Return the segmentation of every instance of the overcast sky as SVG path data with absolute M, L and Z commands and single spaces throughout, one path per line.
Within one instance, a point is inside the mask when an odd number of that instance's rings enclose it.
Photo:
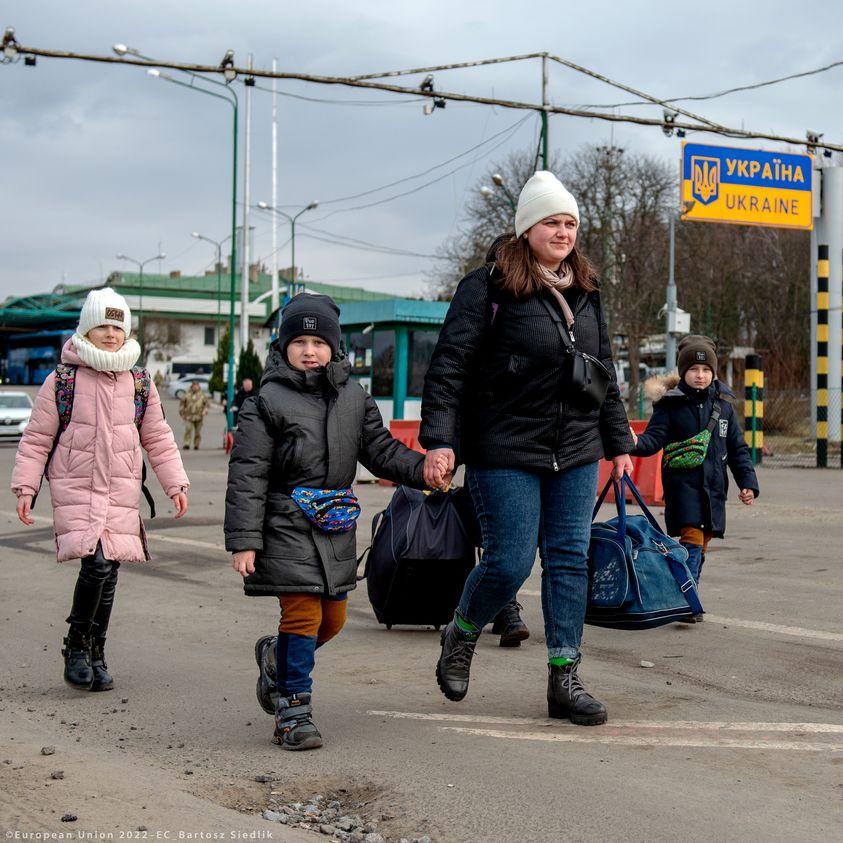
M 255 67 L 269 68 L 275 56 L 280 69 L 328 75 L 352 75 L 540 51 L 554 53 L 660 97 L 704 94 L 818 67 L 843 58 L 843 4 L 824 0 L 806 9 L 781 0 L 693 3 L 671 2 L 545 2 L 361 0 L 300 3 L 260 0 L 131 3 L 124 0 L 5 0 L 0 7 L 0 27 L 14 26 L 21 45 L 105 55 L 120 41 L 156 58 L 216 64 L 230 47 L 239 65 L 253 52 Z M 120 251 L 141 259 L 166 252 L 160 271 L 201 272 L 213 262 L 213 248 L 190 237 L 193 229 L 219 240 L 230 232 L 231 117 L 224 103 L 148 76 L 143 69 L 39 58 L 37 68 L 0 64 L 0 296 L 48 291 L 57 284 L 96 281 L 124 265 L 114 259 Z M 465 201 L 494 164 L 513 150 L 536 147 L 537 120 L 523 112 L 454 103 L 425 117 L 421 104 L 390 93 L 282 82 L 280 91 L 344 104 L 279 97 L 279 204 L 293 212 L 315 199 L 324 203 L 300 219 L 328 233 L 326 243 L 297 231 L 297 260 L 308 278 L 403 294 L 421 292 L 434 263 L 431 258 L 387 255 L 340 246 L 334 234 L 430 256 L 460 227 Z M 817 76 L 685 106 L 723 124 L 803 137 L 806 129 L 824 132 L 828 141 L 843 143 L 840 95 L 843 67 Z M 435 74 L 438 89 L 534 101 L 541 97 L 539 61 Z M 270 94 L 255 90 L 253 98 L 252 202 L 270 201 Z M 557 66 L 550 73 L 550 101 L 562 105 L 625 102 L 629 95 Z M 565 153 L 587 143 L 609 141 L 608 123 L 554 115 L 551 119 L 551 147 Z M 665 138 L 659 129 L 627 126 L 614 127 L 614 143 L 679 161 L 679 140 Z M 480 143 L 480 149 L 422 177 L 360 199 L 324 204 L 427 171 Z M 255 252 L 269 262 L 271 221 L 255 213 Z M 411 195 L 367 208 L 348 210 L 420 186 L 462 165 L 468 165 Z M 280 252 L 280 266 L 290 265 L 288 244 Z M 288 241 L 289 224 L 280 224 L 279 243 Z M 713 135 L 694 134 L 694 141 L 717 143 Z M 782 149 L 767 141 L 749 145 Z

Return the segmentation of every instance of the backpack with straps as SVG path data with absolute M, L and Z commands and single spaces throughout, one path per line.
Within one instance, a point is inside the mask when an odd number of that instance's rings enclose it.
M 48 475 L 47 470 L 62 434 L 69 425 L 72 414 L 77 366 L 72 364 L 59 363 L 55 369 L 54 398 L 59 418 L 59 425 L 50 451 L 45 464 L 44 476 Z M 131 369 L 134 383 L 134 423 L 139 433 L 143 422 L 149 399 L 151 380 L 148 370 L 136 366 Z M 154 500 L 146 484 L 146 464 L 143 460 L 142 471 L 141 490 L 150 508 L 150 517 L 154 518 L 156 514 Z M 37 491 L 33 498 L 31 506 L 34 507 L 37 496 Z

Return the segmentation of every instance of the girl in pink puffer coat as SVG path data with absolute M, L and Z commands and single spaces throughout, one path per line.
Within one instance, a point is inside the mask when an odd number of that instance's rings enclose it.
M 47 467 L 52 501 L 57 562 L 81 557 L 80 571 L 75 587 L 68 635 L 64 640 L 65 682 L 87 690 L 107 690 L 113 687 L 103 652 L 120 562 L 148 561 L 149 555 L 139 505 L 144 449 L 163 489 L 175 505 L 176 519 L 186 514 L 189 483 L 173 433 L 165 419 L 155 384 L 150 381 L 148 402 L 139 430 L 135 423 L 135 378 L 132 371 L 141 353 L 138 343 L 129 337 L 131 314 L 125 299 L 109 287 L 90 291 L 81 311 L 78 329 L 62 350 L 62 363 L 76 367 L 71 419 L 56 444 L 60 421 L 56 398 L 56 371 L 50 374 L 42 386 L 18 448 L 11 486 L 18 499 L 17 513 L 26 526 L 35 523 L 29 513 Z

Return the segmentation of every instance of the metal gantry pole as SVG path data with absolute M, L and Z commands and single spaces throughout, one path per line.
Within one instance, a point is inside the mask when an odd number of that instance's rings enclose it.
M 827 358 L 828 362 L 828 444 L 839 447 L 841 443 L 841 369 L 841 321 L 843 302 L 843 167 L 833 166 L 823 170 L 824 182 L 823 203 L 826 210 L 829 257 L 827 312 L 828 336 Z
M 548 78 L 548 73 L 547 66 L 548 58 L 547 54 L 542 54 L 542 109 L 541 113 L 542 131 L 542 155 L 543 169 L 547 171 L 548 167 L 549 151 L 547 98 Z
M 239 344 L 241 352 L 247 347 L 249 336 L 249 305 L 250 259 L 249 236 L 251 157 L 251 108 L 252 86 L 246 85 L 245 130 L 244 196 L 243 211 L 243 241 L 242 245 L 243 253 L 241 283 L 240 339 Z M 253 56 L 249 53 L 247 65 L 248 71 L 252 70 Z
M 277 186 L 277 121 L 278 117 L 277 106 L 277 80 L 273 78 L 272 93 L 272 122 L 271 143 L 272 195 L 271 200 L 273 208 L 277 208 L 278 203 Z M 275 313 L 279 305 L 279 290 L 277 242 L 277 220 L 273 214 L 272 219 L 272 250 L 271 269 L 272 273 L 271 288 L 271 312 Z M 272 65 L 273 73 L 277 73 L 277 59 L 273 59 Z
M 232 91 L 235 97 L 233 104 L 233 143 L 232 176 L 231 223 L 230 291 L 228 367 L 226 391 L 227 400 L 226 404 L 227 430 L 231 431 L 233 427 L 233 415 L 235 364 L 235 310 L 236 288 L 236 224 L 237 202 L 238 164 L 238 127 L 239 105 L 234 91 Z
M 676 344 L 674 330 L 677 305 L 677 297 L 674 273 L 675 259 L 675 219 L 672 213 L 669 219 L 669 274 L 667 288 L 667 295 L 665 321 L 665 338 L 666 372 L 672 372 L 676 367 Z

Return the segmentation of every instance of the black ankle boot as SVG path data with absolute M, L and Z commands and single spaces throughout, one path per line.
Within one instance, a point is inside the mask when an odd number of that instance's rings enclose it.
M 441 636 L 442 652 L 436 667 L 436 679 L 441 690 L 448 700 L 459 701 L 465 697 L 468 689 L 471 663 L 479 633 L 473 635 L 460 629 L 453 619 L 444 629 Z
M 300 693 L 284 697 L 279 696 L 275 714 L 275 732 L 272 741 L 284 749 L 295 751 L 312 749 L 321 747 L 323 743 L 321 735 L 312 720 L 311 693 Z
M 549 718 L 569 719 L 573 724 L 591 726 L 603 724 L 607 721 L 607 712 L 605 706 L 588 693 L 581 684 L 577 674 L 580 658 L 564 666 L 548 665 L 548 682 L 547 697 Z
M 71 686 L 85 690 L 89 689 L 94 678 L 91 662 L 91 644 L 90 637 L 79 632 L 71 627 L 67 637 L 63 639 L 64 647 L 62 651 L 65 665 L 64 670 L 64 681 Z
M 255 657 L 259 670 L 259 674 L 256 686 L 256 694 L 259 704 L 264 711 L 271 715 L 275 714 L 277 709 L 278 693 L 276 675 L 277 671 L 276 664 L 276 636 L 264 636 L 255 643 Z
M 91 665 L 93 676 L 93 680 L 89 690 L 92 691 L 104 691 L 113 689 L 114 685 L 113 678 L 108 671 L 104 656 L 104 650 L 105 638 L 96 638 L 92 640 L 91 649 Z
M 520 615 L 521 605 L 514 599 L 504 606 L 493 621 L 492 633 L 501 635 L 499 646 L 504 647 L 519 647 L 522 640 L 528 639 L 530 634 L 528 629 Z

